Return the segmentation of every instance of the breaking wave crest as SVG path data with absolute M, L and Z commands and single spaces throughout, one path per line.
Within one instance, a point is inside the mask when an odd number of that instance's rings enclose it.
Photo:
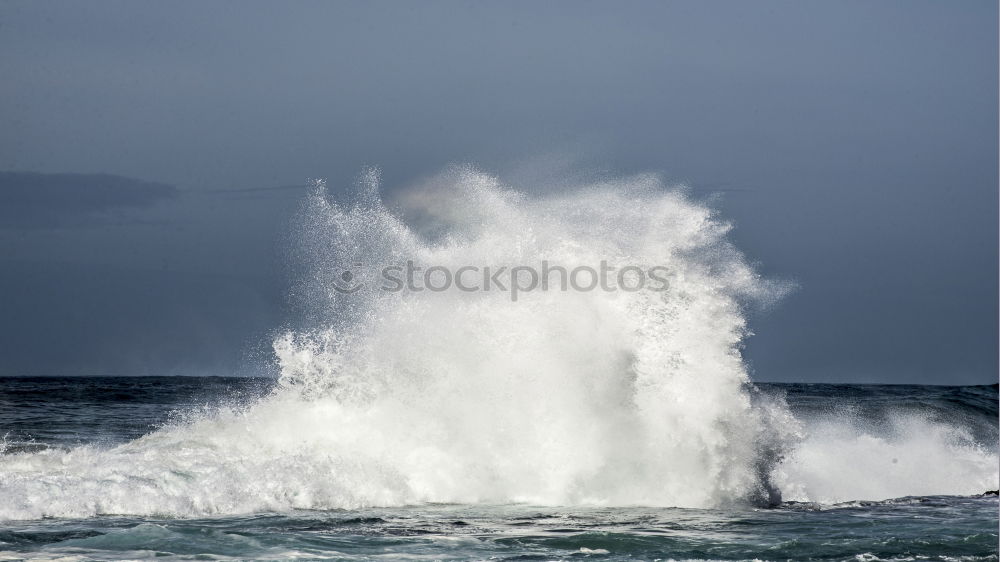
M 929 442 L 940 476 L 917 487 L 926 472 L 914 471 L 906 482 L 853 484 L 830 472 L 847 456 L 891 453 L 906 460 L 911 441 L 865 440 L 863 432 L 816 431 L 795 418 L 781 399 L 760 395 L 751 385 L 739 351 L 748 332 L 743 310 L 776 300 L 787 287 L 762 279 L 726 238 L 730 227 L 709 209 L 650 175 L 594 183 L 556 194 L 529 197 L 474 169 L 458 166 L 396 197 L 393 209 L 381 199 L 376 172 L 367 172 L 353 201 L 336 204 L 320 183 L 308 199 L 296 226 L 297 300 L 302 306 L 303 326 L 274 338 L 280 378 L 272 394 L 246 407 L 223 409 L 113 448 L 91 447 L 0 455 L 0 519 L 122 514 L 193 515 L 416 504 L 425 502 L 638 505 L 709 507 L 734 503 L 773 504 L 782 492 L 804 501 L 841 501 L 917 493 L 972 494 L 997 485 L 996 452 L 942 430 Z M 567 268 L 605 263 L 614 268 L 663 266 L 669 283 L 666 291 L 526 291 L 515 301 L 504 291 L 383 291 L 372 283 L 371 271 L 410 260 L 415 267 L 534 266 L 546 260 Z M 346 278 L 360 288 L 343 291 Z

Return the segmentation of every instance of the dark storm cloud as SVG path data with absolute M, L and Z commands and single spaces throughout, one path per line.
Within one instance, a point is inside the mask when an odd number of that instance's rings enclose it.
M 28 228 L 73 226 L 113 217 L 116 212 L 145 207 L 157 202 L 176 196 L 176 188 L 169 185 L 138 180 L 107 174 L 48 174 L 19 172 L 0 172 L 0 228 Z
M 380 166 L 388 191 L 400 190 L 452 163 L 472 162 L 528 190 L 552 189 L 572 174 L 662 171 L 669 180 L 691 184 L 696 197 L 720 192 L 715 204 L 736 224 L 735 240 L 769 275 L 796 280 L 801 289 L 773 311 L 754 317 L 746 353 L 759 379 L 961 383 L 995 381 L 997 368 L 997 4 L 991 1 L 788 2 L 784 1 L 566 2 L 108 2 L 3 2 L 0 16 L 0 169 L 115 174 L 178 185 L 179 197 L 131 210 L 158 225 L 105 225 L 72 239 L 40 229 L 0 232 L 0 261 L 105 263 L 115 271 L 167 266 L 192 278 L 237 274 L 263 298 L 278 308 L 284 296 L 270 255 L 296 205 L 297 189 L 208 195 L 206 190 L 301 185 L 307 178 L 326 177 L 335 190 L 348 186 L 364 165 Z M 150 301 L 151 312 L 200 298 L 191 284 L 175 298 Z M 240 333 L 247 320 L 218 312 L 217 333 Z M 17 325 L 0 317 L 0 335 L 35 325 L 24 315 Z M 269 307 L 261 322 L 279 322 Z M 0 356 L 14 362 L 17 349 Z

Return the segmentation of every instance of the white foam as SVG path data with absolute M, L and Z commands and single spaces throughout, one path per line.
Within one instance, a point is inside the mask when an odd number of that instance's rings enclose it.
M 989 450 L 974 441 L 970 434 L 961 428 L 911 415 L 894 417 L 887 427 L 860 427 L 849 419 L 821 418 L 806 424 L 805 437 L 775 471 L 774 481 L 781 489 L 785 500 L 824 503 L 836 503 L 857 500 L 880 500 L 910 496 L 943 495 L 973 495 L 997 488 L 1000 477 L 996 449 Z
M 741 310 L 745 303 L 774 298 L 781 288 L 763 281 L 725 239 L 729 227 L 706 208 L 648 175 L 578 187 L 564 195 L 531 198 L 504 188 L 497 179 L 467 168 L 455 168 L 399 199 L 419 228 L 406 225 L 378 199 L 375 174 L 369 174 L 360 200 L 346 208 L 331 203 L 321 188 L 309 199 L 297 229 L 303 283 L 296 287 L 311 327 L 279 336 L 273 345 L 282 371 L 277 391 L 246 410 L 224 410 L 105 451 L 93 447 L 0 456 L 0 518 L 67 517 L 108 513 L 188 515 L 401 505 L 423 502 L 710 506 L 765 497 L 770 462 L 800 429 L 781 403 L 753 407 L 745 387 L 748 379 L 739 351 L 747 330 Z M 568 268 L 607 261 L 615 267 L 664 265 L 670 270 L 669 292 L 529 292 L 513 303 L 506 292 L 387 293 L 367 288 L 349 296 L 331 289 L 345 265 L 400 263 L 409 258 L 422 265 L 534 265 L 545 259 Z M 798 497 L 822 500 L 856 494 L 914 493 L 915 487 L 851 488 L 828 470 L 838 449 L 864 454 L 866 444 L 845 439 L 808 440 L 779 471 L 783 482 Z M 962 490 L 982 484 L 979 464 Z M 897 458 L 917 461 L 903 444 Z M 924 457 L 929 462 L 952 462 L 943 454 Z M 954 488 L 928 485 L 918 489 L 945 492 Z

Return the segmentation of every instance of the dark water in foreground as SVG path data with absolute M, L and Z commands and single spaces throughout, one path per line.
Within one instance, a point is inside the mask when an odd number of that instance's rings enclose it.
M 0 520 L 0 559 L 401 559 L 502 559 L 525 560 L 581 559 L 844 560 L 997 560 L 998 502 L 996 496 L 920 496 L 829 504 L 788 502 L 771 509 L 737 506 L 723 509 L 633 508 L 435 505 L 186 518 L 102 516 L 79 519 Z M 136 438 L 221 401 L 247 402 L 268 392 L 270 381 L 215 378 L 120 378 L 50 379 L 0 379 L 0 429 L 7 457 L 82 445 L 113 446 Z M 997 435 L 997 387 L 858 386 L 854 385 L 760 385 L 765 392 L 783 392 L 797 418 L 846 413 L 874 427 L 891 417 L 907 413 L 964 428 L 973 439 L 995 450 Z

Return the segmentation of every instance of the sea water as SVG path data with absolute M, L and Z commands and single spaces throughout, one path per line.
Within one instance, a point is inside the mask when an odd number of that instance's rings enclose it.
M 998 488 L 997 387 L 952 387 L 753 384 L 740 354 L 749 334 L 746 310 L 773 305 L 792 285 L 763 279 L 726 237 L 730 226 L 709 208 L 652 176 L 608 179 L 528 196 L 473 168 L 457 167 L 385 201 L 374 172 L 365 173 L 354 196 L 338 201 L 318 182 L 293 227 L 294 320 L 274 333 L 274 379 L 102 378 L 0 380 L 0 551 L 11 558 L 467 558 L 799 559 L 997 559 L 997 500 L 982 493 Z M 565 268 L 660 269 L 666 290 L 540 289 L 520 292 L 479 286 L 474 290 L 385 290 L 384 271 L 399 266 L 439 269 L 540 267 L 547 262 Z
M 997 387 L 759 384 L 763 392 L 786 396 L 790 411 L 808 422 L 801 448 L 783 462 L 784 483 L 797 494 L 778 506 L 757 506 L 739 502 L 697 508 L 639 505 L 539 505 L 511 502 L 469 504 L 424 502 L 401 506 L 309 506 L 293 487 L 274 492 L 289 479 L 278 472 L 253 472 L 250 464 L 228 502 L 207 503 L 207 493 L 192 495 L 193 486 L 165 489 L 167 481 L 203 478 L 212 472 L 210 464 L 171 474 L 168 465 L 143 477 L 131 466 L 107 467 L 105 479 L 91 478 L 92 496 L 80 492 L 89 469 L 55 465 L 74 451 L 95 453 L 131 447 L 143 435 L 185 426 L 223 404 L 257 400 L 274 388 L 274 380 L 177 377 L 139 377 L 131 378 L 0 378 L 0 423 L 5 436 L 0 554 L 1 559 L 337 559 L 596 559 L 669 560 L 997 560 L 998 497 L 981 495 L 997 463 L 987 446 L 996 441 Z M 126 510 L 100 495 L 101 488 L 160 489 Z M 259 502 L 261 493 L 299 504 L 226 511 L 226 507 Z M 934 431 L 914 434 L 903 420 L 919 420 Z M 24 478 L 40 479 L 33 494 L 24 494 Z M 847 418 L 839 431 L 830 432 L 829 426 Z M 310 470 L 290 462 L 283 470 Z M 317 481 L 331 477 L 313 472 Z

